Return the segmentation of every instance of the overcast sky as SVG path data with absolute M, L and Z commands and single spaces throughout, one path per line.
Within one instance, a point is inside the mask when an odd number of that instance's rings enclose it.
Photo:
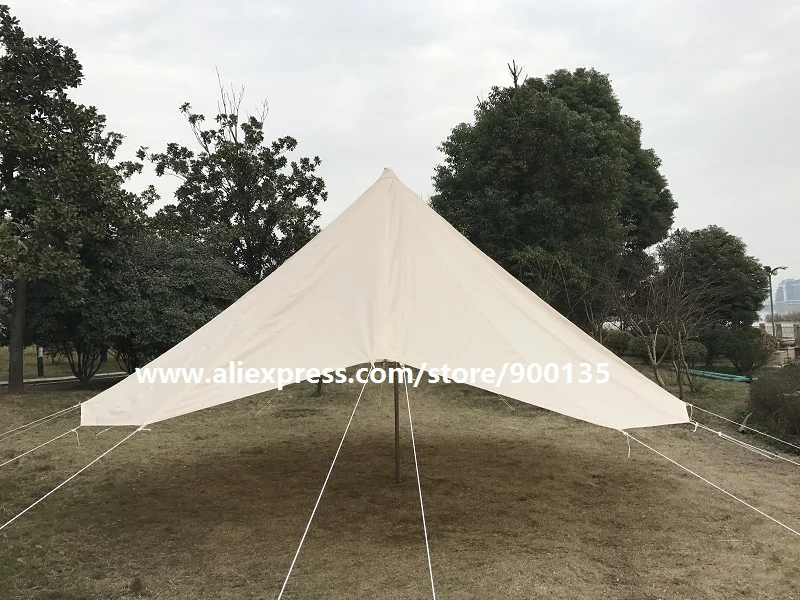
M 301 155 L 319 155 L 330 197 L 323 209 L 323 224 L 329 223 L 388 167 L 423 196 L 431 195 L 433 167 L 441 160 L 437 148 L 457 123 L 471 120 L 477 97 L 486 94 L 492 85 L 508 85 L 506 63 L 514 58 L 530 76 L 542 76 L 558 68 L 594 67 L 610 75 L 624 112 L 642 121 L 644 145 L 654 148 L 663 161 L 662 169 L 679 204 L 676 226 L 698 228 L 714 223 L 745 239 L 751 253 L 767 264 L 789 266 L 788 276 L 800 278 L 800 117 L 800 3 L 795 0 L 705 0 L 532 0 L 345 2 L 317 0 L 9 0 L 28 35 L 54 36 L 75 50 L 84 67 L 85 83 L 73 97 L 96 106 L 108 116 L 110 127 L 126 136 L 123 154 L 129 157 L 141 144 L 160 151 L 169 141 L 191 142 L 188 130 L 177 109 L 185 100 L 210 116 L 217 106 L 216 67 L 225 81 L 246 87 L 245 105 L 254 108 L 265 98 L 269 103 L 268 138 L 289 134 L 297 138 Z M 175 184 L 149 176 L 139 183 L 154 182 L 167 198 Z

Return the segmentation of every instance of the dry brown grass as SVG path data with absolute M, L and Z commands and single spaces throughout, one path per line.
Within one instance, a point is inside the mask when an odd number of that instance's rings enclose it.
M 800 540 L 636 444 L 629 460 L 623 435 L 514 402 L 512 412 L 498 397 L 459 385 L 439 385 L 410 390 L 437 593 L 441 599 L 502 598 L 716 599 L 800 597 Z M 230 599 L 276 598 L 358 392 L 357 385 L 328 386 L 322 399 L 312 398 L 313 385 L 299 385 L 158 424 L 133 438 L 0 534 L 0 599 L 75 600 L 87 598 Z M 366 391 L 284 596 L 288 598 L 430 598 L 424 543 L 406 417 L 402 417 L 404 483 L 393 484 L 393 408 L 389 386 L 370 385 Z M 687 425 L 636 431 L 638 437 L 796 528 L 800 528 L 799 468 L 770 461 Z M 0 470 L 0 522 L 5 521 L 130 432 L 122 427 L 95 436 L 96 429 L 82 430 L 80 448 L 71 436 Z M 88 397 L 88 393 L 37 394 L 21 400 L 0 396 L 0 432 Z M 12 456 L 75 426 L 76 413 L 9 440 L 0 440 L 0 457 Z M 742 385 L 715 383 L 700 400 L 711 406 L 727 395 L 727 410 L 740 410 Z

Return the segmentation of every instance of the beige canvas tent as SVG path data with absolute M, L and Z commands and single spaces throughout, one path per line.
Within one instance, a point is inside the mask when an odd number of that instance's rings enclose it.
M 390 169 L 386 169 L 376 183 L 298 253 L 216 318 L 151 363 L 149 368 L 202 368 L 207 374 L 232 362 L 255 368 L 334 368 L 387 359 L 417 368 L 447 365 L 451 368 L 502 370 L 509 365 L 553 364 L 557 365 L 604 364 L 608 375 L 584 384 L 561 375 L 554 383 L 513 382 L 511 376 L 498 383 L 474 383 L 478 387 L 605 427 L 622 429 L 688 422 L 686 405 L 653 383 L 580 330 L 476 248 L 398 179 Z M 142 383 L 133 375 L 81 405 L 81 425 L 145 425 L 276 388 L 276 382 L 211 384 L 204 382 Z

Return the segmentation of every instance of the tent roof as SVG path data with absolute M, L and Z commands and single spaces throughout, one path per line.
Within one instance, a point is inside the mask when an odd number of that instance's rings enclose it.
M 397 178 L 393 171 L 386 168 L 378 180 L 330 225 L 268 277 L 214 319 L 148 365 L 152 368 L 202 368 L 209 377 L 215 368 L 227 368 L 231 361 L 243 368 L 337 368 L 386 358 L 414 367 L 490 368 L 499 374 L 505 365 L 556 364 L 562 370 L 556 383 L 514 383 L 509 375 L 499 385 L 476 382 L 475 386 L 605 427 L 620 429 L 688 422 L 685 404 L 655 384 L 576 327 L 468 241 Z M 81 425 L 141 425 L 156 422 L 275 388 L 277 383 L 140 383 L 134 374 L 82 404 Z M 580 363 L 607 363 L 608 382 L 577 383 Z M 567 382 L 565 366 L 572 364 L 572 382 Z

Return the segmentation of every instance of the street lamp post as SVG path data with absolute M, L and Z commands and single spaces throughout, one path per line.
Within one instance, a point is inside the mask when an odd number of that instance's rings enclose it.
M 773 337 L 776 337 L 776 329 L 774 317 L 773 291 L 772 288 L 772 276 L 777 275 L 778 271 L 788 269 L 784 266 L 774 268 L 765 265 L 763 268 L 768 275 L 769 283 L 770 311 L 771 315 L 772 329 L 772 333 Z

